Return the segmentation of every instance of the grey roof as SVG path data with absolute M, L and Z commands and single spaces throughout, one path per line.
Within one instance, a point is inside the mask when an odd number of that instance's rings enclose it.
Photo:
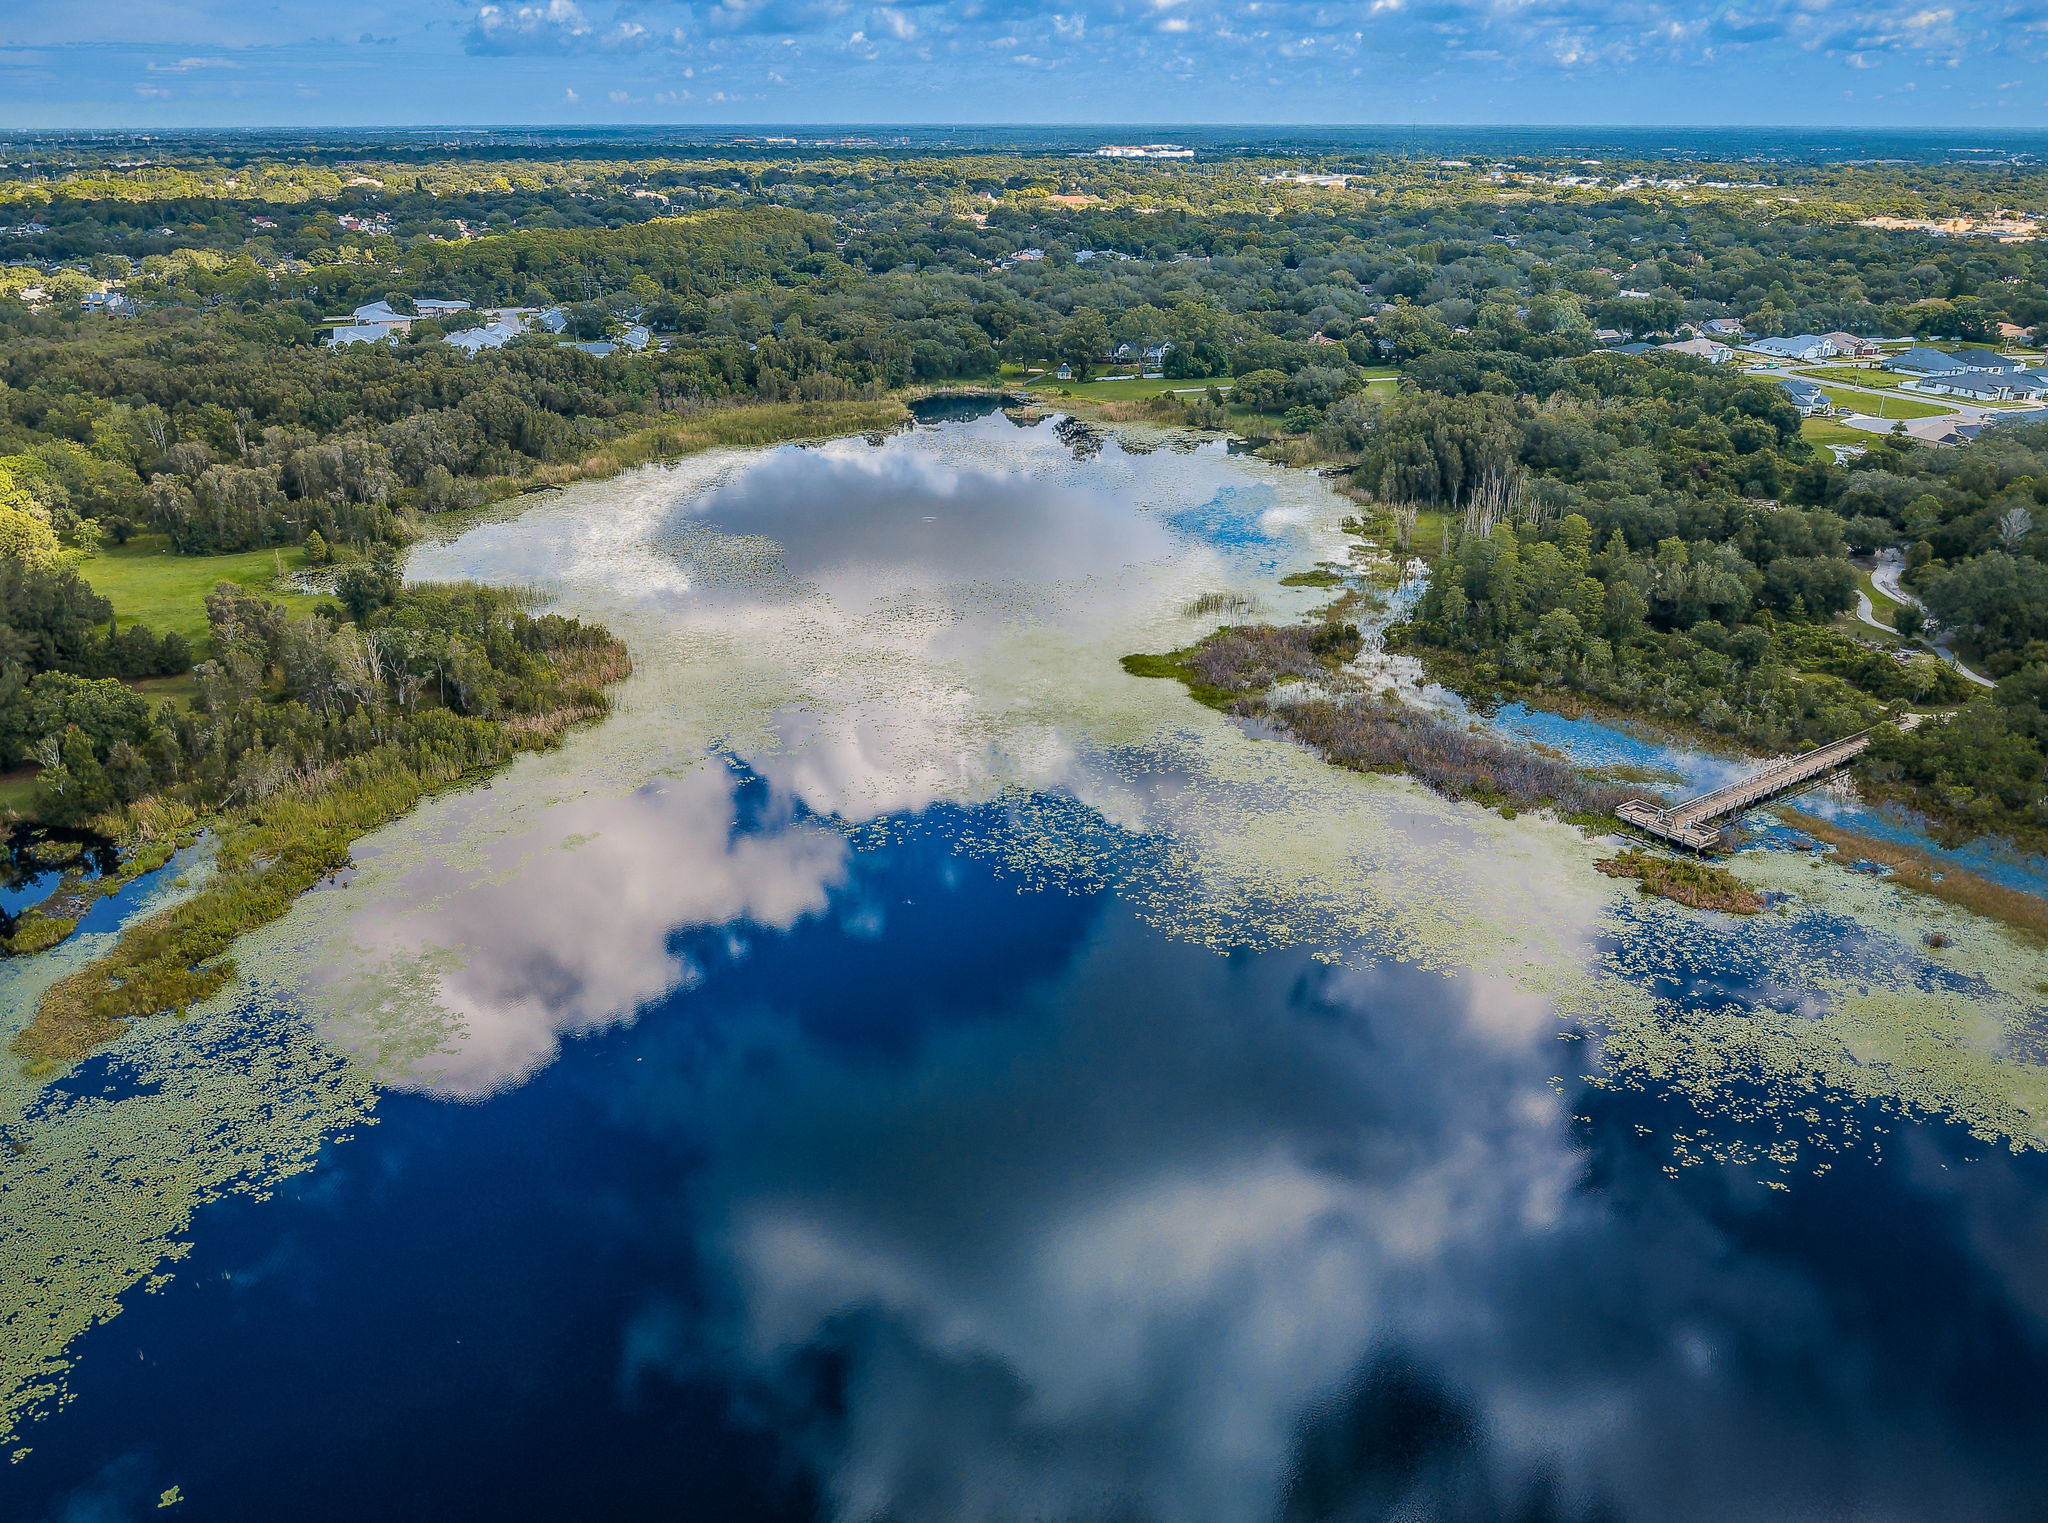
M 1944 374 L 1966 370 L 1967 366 L 1953 356 L 1924 346 L 1919 346 L 1908 350 L 1887 362 L 1886 368 L 1919 372 L 1926 374 Z
M 1983 349 L 1966 349 L 1957 352 L 1954 357 L 1968 369 L 1981 372 L 2004 373 L 2016 372 L 2025 368 L 2021 361 Z
M 1653 346 L 1644 342 L 1632 342 L 1625 344 L 1613 346 L 1611 352 L 1619 354 L 1632 355 L 1640 355 L 1652 352 Z
M 353 314 L 358 323 L 391 323 L 412 321 L 406 315 L 398 312 L 389 305 L 388 301 L 381 300 L 356 308 Z
M 1930 377 L 1929 381 L 1953 392 L 1963 392 L 1992 396 L 2006 392 L 2012 388 L 2013 378 L 1989 375 L 1969 371 Z
M 395 341 L 399 334 L 392 326 L 383 324 L 354 324 L 341 326 L 331 330 L 326 341 L 331 346 L 339 346 L 359 342 L 380 342 Z
M 462 349 L 473 355 L 483 350 L 502 347 L 521 334 L 523 327 L 518 317 L 502 317 L 486 326 L 465 330 L 445 336 L 444 342 Z
M 1831 344 L 1819 335 L 1805 334 L 1786 338 L 1768 338 L 1756 340 L 1748 346 L 1751 350 L 1770 354 L 1794 356 L 1810 352 L 1822 346 L 1833 348 Z

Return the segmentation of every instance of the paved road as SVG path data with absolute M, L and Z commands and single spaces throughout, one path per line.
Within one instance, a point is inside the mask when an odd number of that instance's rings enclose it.
M 1902 561 L 1886 557 L 1879 560 L 1871 572 L 1872 583 L 1882 592 L 1896 602 L 1924 610 L 1924 605 L 1900 584 L 1899 578 L 1904 569 Z M 1953 634 L 1945 632 L 1930 641 L 1924 641 L 1969 681 L 1989 689 L 1997 685 L 1994 681 L 1968 668 L 1953 651 Z M 1886 628 L 1873 617 L 1874 609 L 1867 596 L 1858 589 L 1859 618 L 1876 627 Z

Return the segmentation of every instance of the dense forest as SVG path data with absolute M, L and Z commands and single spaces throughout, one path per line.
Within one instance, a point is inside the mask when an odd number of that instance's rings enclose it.
M 1160 164 L 1024 152 L 583 149 L 562 158 L 511 146 L 274 145 L 194 139 L 159 142 L 140 161 L 83 141 L 36 147 L 0 171 L 0 439 L 0 776 L 36 777 L 26 810 L 48 825 L 120 827 L 250 809 L 309 778 L 452 777 L 601 704 L 597 689 L 623 658 L 606 638 L 474 590 L 401 587 L 394 557 L 431 516 L 661 452 L 686 428 L 760 408 L 878 408 L 918 386 L 1010 382 L 1025 368 L 1064 364 L 1077 379 L 1136 355 L 1197 389 L 1147 405 L 1158 422 L 1253 431 L 1280 457 L 1335 471 L 1382 539 L 1435 562 L 1428 593 L 1397 638 L 1475 694 L 1548 689 L 1777 750 L 1871 726 L 1911 706 L 1957 710 L 1948 722 L 1882 731 L 1865 777 L 1958 829 L 2048 834 L 2048 428 L 2003 427 L 1964 447 L 1926 448 L 1897 435 L 1836 459 L 1768 380 L 1682 356 L 1616 354 L 1598 335 L 1667 335 L 1720 318 L 1756 335 L 1830 331 L 2040 344 L 2048 317 L 2048 239 L 1938 236 L 1870 221 L 2048 212 L 2048 175 L 2026 165 L 1606 162 L 1242 153 Z M 94 556 L 139 543 L 179 558 L 287 551 L 333 592 L 299 613 L 227 581 L 207 596 L 204 639 L 122 616 L 92 586 Z M 1856 633 L 1857 554 L 1897 550 L 1924 609 L 1900 609 L 1902 636 L 1929 620 L 1998 683 L 1981 691 L 1930 655 L 1901 661 Z M 382 343 L 322 344 L 327 325 L 362 304 L 431 299 L 564 311 L 567 333 L 535 331 L 474 355 L 443 341 L 478 315 L 430 312 Z M 599 355 L 572 345 L 634 324 L 656 341 Z M 103 1018 L 104 988 L 72 1001 L 84 1028 Z

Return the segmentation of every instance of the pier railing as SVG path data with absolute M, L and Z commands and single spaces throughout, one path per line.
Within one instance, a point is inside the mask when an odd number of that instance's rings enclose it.
M 1867 730 L 1804 753 L 1778 758 L 1751 776 L 1674 805 L 1664 806 L 1639 798 L 1625 802 L 1616 809 L 1617 817 L 1651 834 L 1694 850 L 1706 850 L 1719 843 L 1719 831 L 1709 827 L 1709 822 L 1738 813 L 1792 787 L 1805 783 L 1853 760 L 1870 744 L 1870 734 Z

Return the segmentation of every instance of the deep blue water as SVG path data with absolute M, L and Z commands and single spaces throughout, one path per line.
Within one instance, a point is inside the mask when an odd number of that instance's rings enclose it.
M 1673 1096 L 1550 1090 L 1573 1067 L 1548 1020 L 1503 1025 L 1487 991 L 1397 966 L 1342 973 L 1294 953 L 1218 956 L 1147 929 L 1109 892 L 1028 891 L 952 846 L 974 814 L 942 807 L 897 844 L 860 851 L 825 909 L 782 931 L 747 925 L 675 934 L 705 976 L 484 1103 L 402 1094 L 275 1198 L 207 1207 L 176 1279 L 83 1340 L 73 1406 L 24 1435 L 34 1452 L 0 1471 L 0 1516 L 11 1520 L 720 1519 L 895 1517 L 2022 1520 L 2048 1516 L 2048 1169 L 1933 1126 L 1902 1127 L 1780 1192 L 1740 1165 L 1667 1170 L 1671 1137 L 1699 1119 Z M 739 832 L 782 829 L 772 811 L 742 807 Z

